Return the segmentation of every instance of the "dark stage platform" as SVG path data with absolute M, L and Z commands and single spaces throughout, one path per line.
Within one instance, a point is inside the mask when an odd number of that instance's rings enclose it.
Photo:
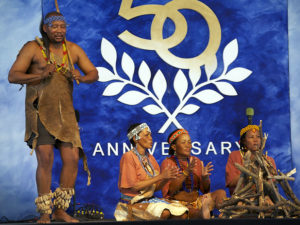
M 200 225 L 254 225 L 252 224 L 259 225 L 276 225 L 300 225 L 300 219 L 221 219 L 199 220 L 175 220 L 143 221 L 134 221 L 118 222 L 114 220 L 108 220 L 102 219 L 104 220 L 92 221 L 82 221 L 78 223 L 79 225 L 86 224 L 101 224 L 110 225 L 114 224 L 129 225 L 141 224 L 146 225 Z M 18 225 L 22 224 L 23 225 L 28 225 L 37 224 L 33 221 L 31 222 L 10 222 L 2 223 L 0 224 Z M 53 222 L 50 224 L 58 225 L 62 224 L 65 225 L 69 223 L 58 222 Z M 74 223 L 70 223 L 71 224 L 75 225 Z

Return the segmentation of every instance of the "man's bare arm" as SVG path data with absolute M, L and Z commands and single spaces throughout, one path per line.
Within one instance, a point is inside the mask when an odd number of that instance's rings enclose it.
M 29 84 L 43 79 L 50 75 L 53 70 L 53 66 L 55 70 L 55 67 L 52 65 L 47 65 L 43 71 L 39 74 L 31 73 L 27 73 L 27 72 L 32 64 L 36 51 L 37 46 L 36 43 L 32 42 L 27 42 L 20 51 L 16 59 L 9 72 L 8 79 L 9 83 L 24 84 Z
M 94 82 L 98 80 L 98 72 L 96 68 L 89 59 L 83 49 L 81 48 L 77 45 L 73 43 L 72 43 L 71 47 L 72 51 L 71 55 L 75 56 L 74 64 L 77 64 L 78 66 L 84 74 L 84 76 L 80 76 L 80 74 L 75 74 L 75 78 L 80 82 L 86 83 L 90 83 Z

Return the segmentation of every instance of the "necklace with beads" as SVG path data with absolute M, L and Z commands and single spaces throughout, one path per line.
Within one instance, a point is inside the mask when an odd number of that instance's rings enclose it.
M 68 72 L 67 66 L 67 62 L 66 64 L 68 58 L 67 53 L 66 45 L 64 41 L 62 43 L 63 50 L 63 54 L 62 63 L 59 65 L 56 60 L 53 53 L 52 53 L 49 48 L 50 56 L 50 60 L 47 56 L 45 52 L 45 50 L 41 45 L 40 47 L 43 57 L 47 63 L 48 64 L 54 64 L 56 68 L 56 71 L 61 73 L 64 74 Z
M 147 155 L 147 153 L 143 156 L 139 153 L 135 147 L 134 146 L 133 151 L 138 158 L 143 168 L 149 177 L 154 177 L 155 175 L 154 169 Z
M 189 175 L 191 180 L 191 188 L 188 190 L 186 187 L 186 185 L 185 180 L 182 184 L 183 190 L 187 192 L 192 192 L 194 187 L 194 184 L 193 173 L 192 171 Z M 173 155 L 172 158 L 174 158 L 180 171 L 183 172 L 183 169 L 181 167 L 178 159 L 177 156 Z M 189 158 L 187 158 L 187 168 L 189 164 Z

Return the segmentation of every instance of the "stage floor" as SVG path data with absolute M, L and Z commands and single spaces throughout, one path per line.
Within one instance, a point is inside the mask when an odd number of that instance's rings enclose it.
M 104 220 L 83 221 L 83 220 L 78 223 L 79 225 L 86 224 L 100 224 L 111 225 L 115 224 L 128 225 L 140 224 L 147 225 L 201 225 L 249 225 L 276 225 L 300 225 L 300 219 L 213 219 L 205 220 L 201 219 L 193 220 L 169 220 L 147 221 L 133 221 L 119 222 L 112 220 L 102 219 Z M 1 224 L 17 225 L 21 224 L 24 225 L 28 225 L 37 224 L 34 222 L 7 222 Z M 65 225 L 70 223 L 58 222 L 53 222 L 50 224 L 58 225 L 63 224 Z

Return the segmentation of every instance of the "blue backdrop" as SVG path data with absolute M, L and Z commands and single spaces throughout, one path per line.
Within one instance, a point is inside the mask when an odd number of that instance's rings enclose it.
M 179 127 L 185 127 L 189 132 L 193 142 L 193 153 L 206 163 L 213 161 L 214 169 L 211 177 L 213 190 L 225 187 L 225 166 L 229 152 L 238 149 L 239 130 L 247 124 L 245 113 L 246 107 L 253 107 L 255 111 L 254 123 L 258 124 L 262 119 L 264 132 L 269 134 L 266 147 L 268 154 L 274 158 L 279 169 L 286 173 L 293 168 L 291 149 L 290 120 L 287 1 L 275 0 L 262 1 L 258 0 L 249 1 L 233 0 L 225 2 L 221 0 L 207 1 L 187 0 L 134 1 L 117 0 L 108 2 L 103 0 L 94 1 L 66 0 L 57 2 L 68 23 L 67 40 L 73 41 L 82 47 L 99 71 L 99 81 L 90 85 L 84 84 L 74 85 L 74 107 L 80 111 L 80 128 L 82 141 L 92 175 L 92 185 L 86 186 L 86 175 L 82 169 L 81 162 L 76 187 L 76 201 L 81 204 L 92 203 L 102 207 L 106 218 L 112 218 L 114 209 L 119 197 L 119 192 L 117 187 L 120 157 L 131 148 L 125 132 L 131 123 L 148 122 L 153 134 L 154 146 L 150 150 L 160 164 L 166 156 L 168 147 L 166 139 L 170 132 Z M 57 153 L 54 166 L 53 190 L 58 186 L 59 174 L 61 163 Z M 55 9 L 54 1 L 42 1 L 42 10 L 44 14 Z M 32 178 L 35 165 L 31 165 Z M 38 34 L 32 34 L 28 41 Z M 20 138 L 13 141 L 21 142 Z

